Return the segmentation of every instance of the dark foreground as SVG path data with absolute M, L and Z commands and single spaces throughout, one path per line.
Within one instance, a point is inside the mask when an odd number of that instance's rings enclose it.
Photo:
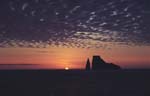
M 8 70 L 10 71 L 0 71 L 0 96 L 150 96 L 150 71 L 148 70 L 143 70 L 139 71 L 139 70 L 110 71 L 61 71 L 55 70 L 57 71 L 39 70 L 24 70 L 12 71 Z

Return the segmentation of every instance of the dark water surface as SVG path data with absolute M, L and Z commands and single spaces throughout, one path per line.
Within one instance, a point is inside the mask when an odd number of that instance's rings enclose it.
M 0 73 L 0 96 L 150 96 L 150 70 L 129 70 L 109 71 L 92 71 L 74 70 L 70 71 L 58 70 L 1 70 Z

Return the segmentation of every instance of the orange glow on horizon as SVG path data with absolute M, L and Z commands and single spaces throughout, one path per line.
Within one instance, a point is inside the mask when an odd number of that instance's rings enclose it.
M 128 67 L 132 66 L 133 67 L 141 66 L 143 65 L 141 64 L 146 64 L 142 66 L 149 66 L 148 64 L 150 64 L 150 47 L 130 47 L 122 46 L 124 47 L 116 46 L 109 49 L 92 49 L 74 48 L 64 48 L 58 47 L 40 48 L 0 48 L 0 64 L 40 64 L 42 68 L 59 69 L 63 69 L 67 66 L 70 69 L 81 69 L 85 68 L 85 65 L 87 58 L 90 58 L 90 62 L 92 60 L 92 56 L 95 55 L 99 55 L 107 62 L 111 62 L 119 65 L 122 67 Z

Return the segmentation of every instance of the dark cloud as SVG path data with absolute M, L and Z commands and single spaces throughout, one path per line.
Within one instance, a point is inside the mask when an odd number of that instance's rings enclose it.
M 1 12 L 0 19 L 0 47 L 11 47 L 9 46 L 17 47 L 15 46 L 24 47 L 44 47 L 53 46 L 57 47 L 61 46 L 70 47 L 74 47 L 89 48 L 94 47 L 98 48 L 102 46 L 100 42 L 114 42 L 120 44 L 146 45 L 150 45 L 150 34 L 149 29 L 150 21 L 149 16 L 150 18 L 150 1 L 148 0 L 87 0 L 30 0 L 0 0 L 0 14 Z

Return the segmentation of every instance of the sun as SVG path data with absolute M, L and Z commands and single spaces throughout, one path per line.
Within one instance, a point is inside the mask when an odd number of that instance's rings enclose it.
M 69 68 L 67 67 L 65 67 L 65 70 L 69 70 Z

